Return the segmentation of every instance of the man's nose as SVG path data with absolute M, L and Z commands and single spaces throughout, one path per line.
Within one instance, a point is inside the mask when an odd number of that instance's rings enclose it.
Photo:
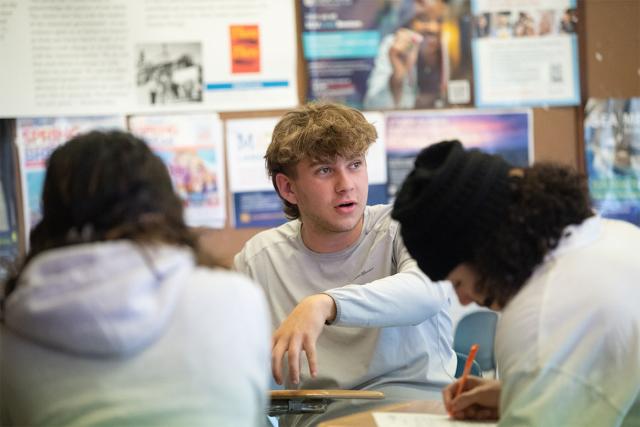
M 336 176 L 335 188 L 336 192 L 344 192 L 352 190 L 354 187 L 354 182 L 348 170 L 342 169 L 338 169 Z

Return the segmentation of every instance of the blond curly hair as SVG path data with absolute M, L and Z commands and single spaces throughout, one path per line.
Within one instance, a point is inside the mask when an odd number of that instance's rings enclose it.
M 299 218 L 300 214 L 298 207 L 285 200 L 279 192 L 276 182 L 276 175 L 281 173 L 295 179 L 295 167 L 303 158 L 308 158 L 315 162 L 330 162 L 339 157 L 350 159 L 365 154 L 370 146 L 377 138 L 377 133 L 375 127 L 369 123 L 361 112 L 353 108 L 336 103 L 320 102 L 312 102 L 286 113 L 274 128 L 271 142 L 264 156 L 267 170 L 276 191 L 283 202 L 285 215 L 290 219 Z

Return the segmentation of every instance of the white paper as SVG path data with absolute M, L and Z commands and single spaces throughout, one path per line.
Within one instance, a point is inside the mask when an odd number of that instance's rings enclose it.
M 464 427 L 479 426 L 488 427 L 498 425 L 494 422 L 466 421 L 452 420 L 448 415 L 441 415 L 422 413 L 404 413 L 382 412 L 374 412 L 372 415 L 378 427 L 437 427 L 441 426 L 452 427 Z
M 273 187 L 266 170 L 264 158 L 267 148 L 270 143 L 273 130 L 279 119 L 275 117 L 267 118 L 243 119 L 232 119 L 226 121 L 226 131 L 227 151 L 229 170 L 229 191 L 234 192 L 263 191 L 272 191 Z
M 170 0 L 16 0 L 0 2 L 0 55 L 3 59 L 0 69 L 0 116 L 8 117 L 70 115 L 94 115 L 203 110 L 226 111 L 290 108 L 297 104 L 296 44 L 294 2 L 290 0 L 185 0 L 177 2 Z
M 382 185 L 386 186 L 387 182 L 386 145 L 386 131 L 384 114 L 375 112 L 363 112 L 367 121 L 373 124 L 376 129 L 378 136 L 377 141 L 370 146 L 367 155 L 367 166 L 369 185 Z
M 580 101 L 577 38 L 575 16 L 575 0 L 472 0 L 472 10 L 474 17 L 472 48 L 474 68 L 475 100 L 477 106 L 547 106 L 578 105 Z
M 131 116 L 128 121 L 131 132 L 145 140 L 156 154 L 160 156 L 167 166 L 177 193 L 184 202 L 186 223 L 191 226 L 207 226 L 215 228 L 223 228 L 226 220 L 226 195 L 222 124 L 218 114 L 154 115 Z

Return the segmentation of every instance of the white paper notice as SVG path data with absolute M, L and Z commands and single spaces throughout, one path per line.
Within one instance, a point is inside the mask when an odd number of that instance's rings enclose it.
M 584 25 L 577 21 L 576 0 L 472 0 L 472 9 L 474 17 L 472 48 L 474 66 L 475 102 L 478 107 L 493 106 L 549 106 L 578 105 L 580 101 L 579 85 L 577 25 Z
M 493 422 L 463 421 L 453 420 L 447 415 L 440 415 L 420 413 L 402 413 L 381 412 L 372 414 L 377 426 L 378 427 L 437 427 L 441 426 L 454 427 L 460 427 L 481 426 L 485 427 L 496 426 L 497 424 Z
M 275 117 L 270 118 L 236 119 L 226 121 L 227 158 L 229 181 L 229 189 L 232 201 L 232 217 L 235 227 L 271 227 L 284 223 L 286 219 L 282 210 L 282 204 L 265 169 L 264 155 L 270 142 L 273 130 L 279 119 Z
M 171 0 L 0 0 L 0 55 L 3 59 L 0 69 L 0 117 L 118 114 L 150 112 L 213 110 L 218 111 L 287 108 L 297 105 L 295 16 L 293 1 L 241 0 L 185 0 L 178 2 Z

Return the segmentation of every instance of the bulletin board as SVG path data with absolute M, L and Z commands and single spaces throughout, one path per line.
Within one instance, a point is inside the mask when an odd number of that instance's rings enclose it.
M 582 135 L 584 102 L 590 97 L 627 97 L 640 96 L 640 16 L 640 3 L 636 0 L 586 0 L 578 2 L 581 94 L 583 104 L 579 107 L 535 108 L 533 115 L 534 161 L 553 161 L 572 166 L 584 171 L 584 152 Z M 230 266 L 234 256 L 249 238 L 259 232 L 262 228 L 233 228 L 229 220 L 223 229 L 198 228 L 203 248 L 211 253 L 223 266 Z M 298 101 L 301 105 L 306 98 L 307 77 L 301 43 L 297 43 L 298 56 L 297 71 L 297 91 Z M 275 110 L 243 111 L 219 113 L 222 120 L 241 118 L 270 117 L 283 115 L 286 109 Z M 296 32 L 300 41 L 302 22 L 300 2 L 296 2 Z
M 640 52 L 640 29 L 637 24 L 640 20 L 640 3 L 635 0 L 586 0 L 578 2 L 579 31 L 581 94 L 582 102 L 591 96 L 609 97 L 614 96 L 625 97 L 640 96 L 640 54 L 635 55 L 631 52 Z M 533 112 L 534 161 L 557 161 L 584 171 L 582 140 L 582 107 L 536 108 Z M 263 229 L 234 229 L 228 226 L 219 230 L 201 230 L 203 246 L 226 265 L 230 265 L 245 241 Z M 305 99 L 306 77 L 302 48 L 298 44 L 299 54 L 298 74 L 300 103 Z M 222 114 L 222 118 L 253 117 L 280 115 L 285 111 L 270 111 L 257 113 Z M 301 28 L 301 12 L 298 7 L 297 33 Z

